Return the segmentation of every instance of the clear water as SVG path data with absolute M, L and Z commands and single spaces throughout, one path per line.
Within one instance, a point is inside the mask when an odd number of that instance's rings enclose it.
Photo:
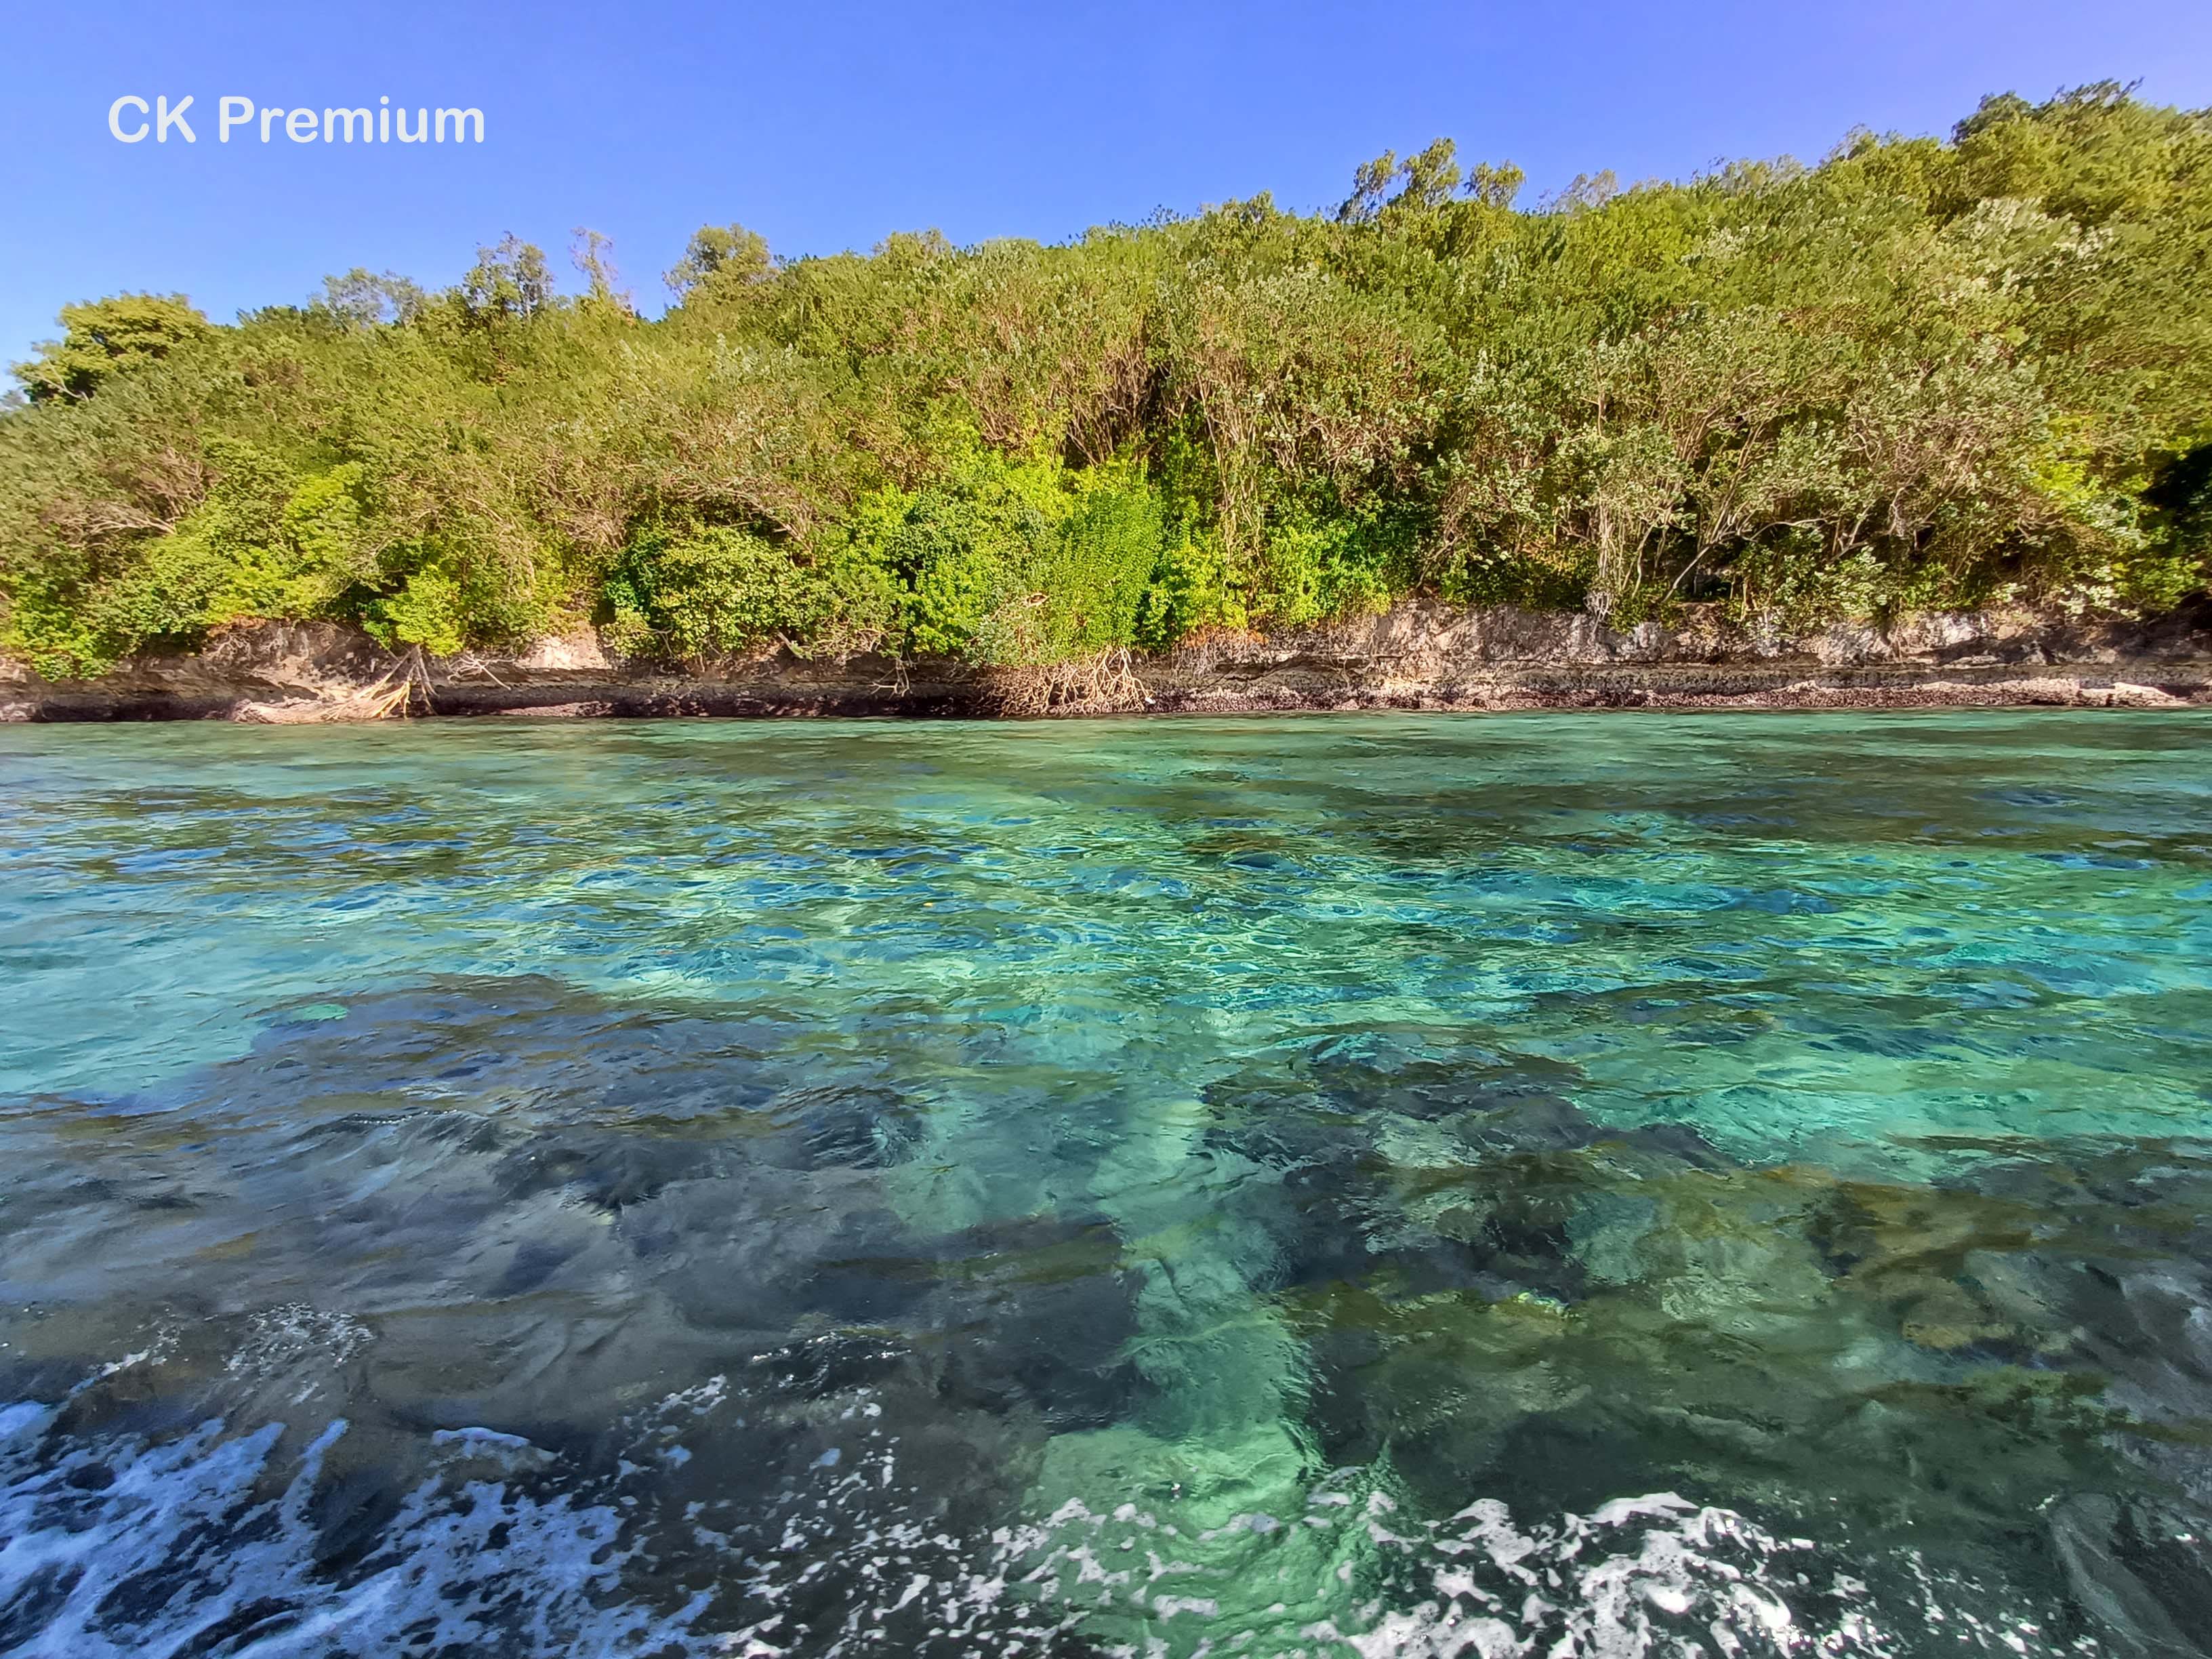
M 0 1651 L 58 1656 L 1929 1654 L 2205 1652 L 2212 1607 L 2212 720 L 2191 714 L 1388 718 L 985 726 L 830 723 L 0 729 Z

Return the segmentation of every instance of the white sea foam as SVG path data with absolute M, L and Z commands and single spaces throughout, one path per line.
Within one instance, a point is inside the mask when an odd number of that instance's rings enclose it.
M 147 1659 L 187 1651 L 273 1659 L 411 1650 L 529 1655 L 617 1653 L 649 1636 L 682 1633 L 686 1620 L 604 1598 L 617 1587 L 617 1517 L 605 1504 L 532 1498 L 495 1482 L 427 1483 L 404 1499 L 372 1568 L 337 1588 L 318 1575 L 309 1504 L 323 1461 L 347 1429 L 338 1420 L 287 1462 L 276 1429 L 227 1437 L 214 1423 L 166 1445 L 83 1443 L 33 1468 L 17 1454 L 27 1436 L 16 1434 L 0 1468 L 0 1646 L 31 1659 Z M 271 1476 L 283 1482 L 275 1498 L 262 1496 Z
M 212 1423 L 166 1443 L 52 1437 L 50 1407 L 0 1408 L 0 1648 L 39 1659 L 213 1654 L 261 1659 L 422 1652 L 527 1659 L 644 1653 L 792 1659 L 798 1656 L 1036 1652 L 1071 1631 L 1121 1659 L 1643 1659 L 1643 1656 L 1899 1656 L 1911 1647 L 1859 1577 L 1829 1564 L 1811 1541 L 1773 1534 L 1737 1514 L 1664 1493 L 1625 1498 L 1580 1514 L 1522 1522 L 1494 1499 L 1424 1522 L 1354 1470 L 1310 1493 L 1304 1527 L 1246 1511 L 1211 1529 L 1195 1529 L 1158 1505 L 1108 1493 L 980 1538 L 952 1536 L 902 1483 L 896 1443 L 862 1413 L 841 1458 L 812 1465 L 779 1517 L 781 1549 L 741 1548 L 686 1508 L 680 1534 L 723 1580 L 662 1577 L 639 1518 L 636 1474 L 562 1482 L 557 1459 L 517 1436 L 481 1429 L 441 1432 L 431 1451 L 444 1465 L 404 1498 L 365 1559 L 336 1579 L 318 1565 L 313 1494 L 349 1430 L 338 1420 L 294 1450 L 277 1427 L 231 1435 Z M 1958 1591 L 1914 1564 L 1893 1576 L 1928 1598 L 1909 1620 L 1917 1632 L 1952 1598 L 1945 1628 L 1957 1651 L 2051 1651 L 2034 1623 L 1962 1613 Z M 726 1398 L 713 1385 L 662 1401 L 633 1419 L 641 1449 L 701 1425 Z

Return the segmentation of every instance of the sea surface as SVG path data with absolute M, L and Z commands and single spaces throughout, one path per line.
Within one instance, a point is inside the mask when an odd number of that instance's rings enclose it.
M 1028 724 L 433 722 L 349 728 L 0 727 L 0 1652 L 49 1656 L 957 1656 L 2197 1655 L 2212 1624 L 2212 715 L 1979 711 L 1965 714 L 1353 716 Z

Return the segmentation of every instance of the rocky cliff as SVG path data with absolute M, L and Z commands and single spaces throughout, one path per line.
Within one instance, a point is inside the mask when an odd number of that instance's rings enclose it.
M 1158 656 L 1118 656 L 1047 669 L 1006 669 L 871 656 L 811 660 L 786 653 L 694 666 L 689 672 L 611 659 L 591 633 L 541 641 L 523 653 L 430 659 L 386 652 L 361 633 L 329 623 L 257 623 L 227 631 L 197 654 L 145 657 L 94 683 L 48 684 L 19 665 L 0 664 L 0 720 L 215 718 L 279 722 L 416 714 L 595 715 L 1016 715 L 1384 708 L 1804 708 L 2030 704 L 2165 707 L 2212 703 L 2212 629 L 2179 618 L 2152 624 L 2086 621 L 2024 611 L 1932 615 L 1887 628 L 1838 626 L 1798 638 L 1758 633 L 1694 609 L 1683 624 L 1616 629 L 1589 616 L 1408 603 L 1385 614 L 1267 636 L 1214 634 Z

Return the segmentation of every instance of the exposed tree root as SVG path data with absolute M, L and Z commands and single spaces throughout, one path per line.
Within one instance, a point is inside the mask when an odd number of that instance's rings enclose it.
M 978 678 L 979 708 L 1000 716 L 1034 717 L 1058 714 L 1097 714 L 1142 710 L 1146 701 L 1142 684 L 1133 669 L 1128 650 L 1116 647 L 1087 658 L 1049 664 L 989 668 Z

